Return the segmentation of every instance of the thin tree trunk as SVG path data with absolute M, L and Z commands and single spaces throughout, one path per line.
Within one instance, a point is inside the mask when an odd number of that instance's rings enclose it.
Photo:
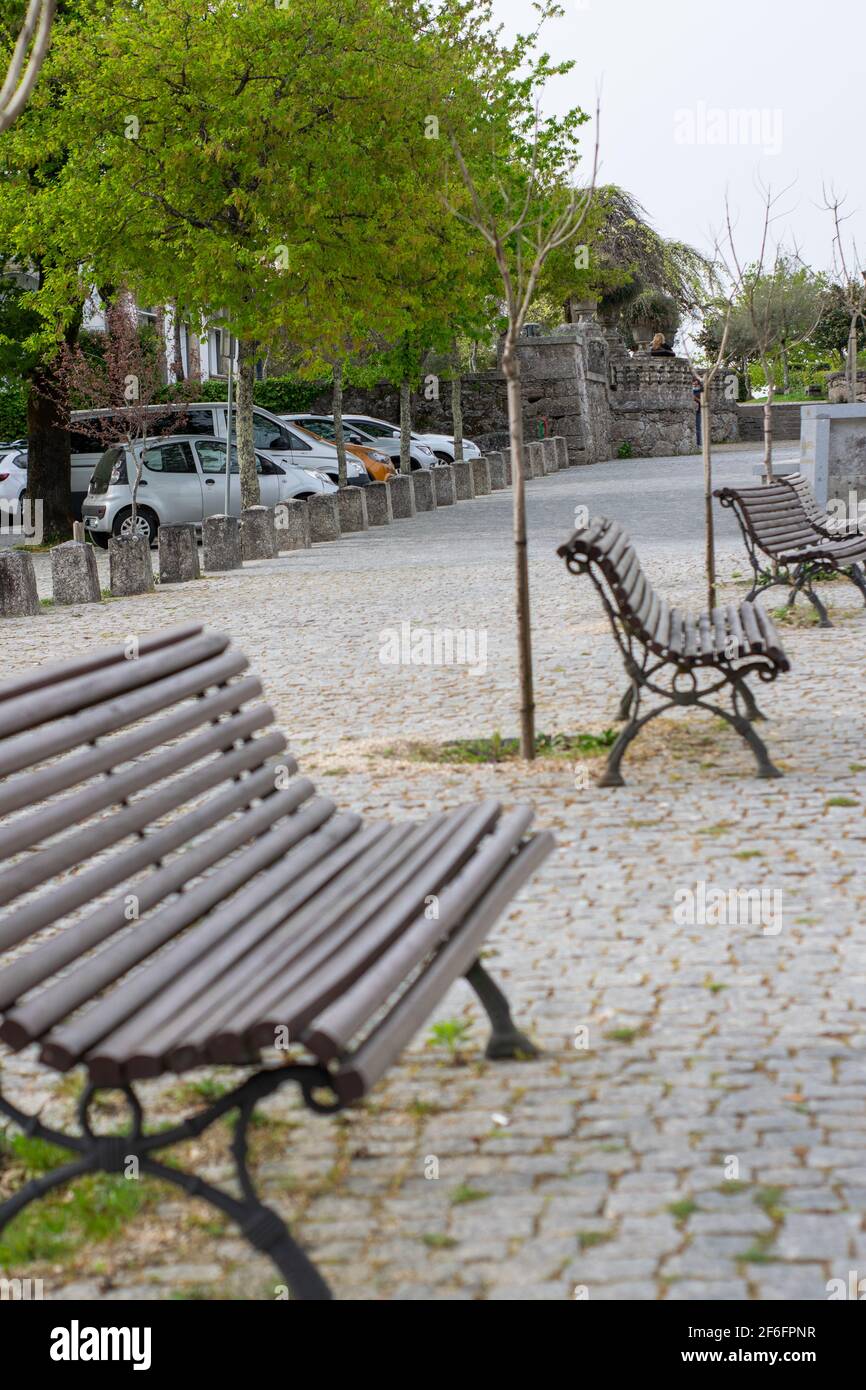
M 530 598 L 526 526 L 525 487 L 523 472 L 523 425 L 519 362 L 514 341 L 507 338 L 501 363 L 506 377 L 512 471 L 514 544 L 515 549 L 516 616 L 520 697 L 520 744 L 522 757 L 531 761 L 535 756 L 535 713 L 532 656 Z
M 157 343 L 156 347 L 158 372 L 163 383 L 168 383 L 169 375 L 168 370 L 165 313 L 163 307 L 158 305 L 155 312 L 155 328 Z
M 44 542 L 61 542 L 72 537 L 73 511 L 71 493 L 71 468 L 68 412 L 58 398 L 61 388 L 50 362 L 36 368 L 30 377 L 27 406 L 28 460 L 27 496 L 33 504 L 31 515 L 36 516 L 36 503 L 41 503 L 43 536 Z
M 185 380 L 183 363 L 181 333 L 181 325 L 177 301 L 171 301 L 171 309 L 172 341 L 173 360 L 172 367 L 175 381 L 179 383 Z
M 850 323 L 846 367 L 848 394 L 848 403 L 855 403 L 857 399 L 857 316 L 853 315 Z
M 788 395 L 790 388 L 790 379 L 788 358 L 786 350 L 783 347 L 780 352 L 783 376 L 783 394 Z
M 452 422 L 454 442 L 454 461 L 463 461 L 463 432 L 462 389 L 459 351 L 456 339 L 452 343 L 451 364 L 452 371 L 451 392 Z
M 772 364 L 762 355 L 762 364 L 768 389 L 763 411 L 764 465 L 764 476 L 766 483 L 772 481 L 773 475 L 772 453 L 773 439 L 772 405 L 775 388 L 775 383 Z
M 257 356 L 257 345 L 254 341 L 240 340 L 238 346 L 238 378 L 236 424 L 241 502 L 241 509 L 259 505 L 261 500 L 260 487 L 256 469 L 253 424 L 253 395 L 255 364 Z M 229 467 L 232 461 L 226 460 Z
M 347 470 L 347 462 L 342 413 L 343 391 L 343 362 L 340 360 L 333 363 L 333 380 L 332 411 L 334 422 L 335 445 L 338 455 L 338 481 L 341 488 L 346 487 L 348 483 Z
M 201 382 L 201 351 L 200 328 L 195 324 L 188 326 L 188 357 L 189 377 L 190 381 Z
M 411 416 L 410 381 L 404 378 L 400 385 L 400 472 L 406 474 L 411 472 L 410 448 Z
M 711 612 L 716 605 L 716 584 L 714 542 L 713 487 L 711 450 L 711 410 L 710 405 L 711 381 L 705 380 L 700 403 L 703 465 L 705 498 L 705 534 L 707 595 L 708 607 Z

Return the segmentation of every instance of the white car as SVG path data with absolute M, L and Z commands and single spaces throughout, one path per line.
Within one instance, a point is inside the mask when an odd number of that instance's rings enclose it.
M 21 515 L 21 505 L 27 485 L 27 453 L 14 449 L 0 449 L 0 522 L 8 517 L 14 521 Z
M 121 537 L 138 534 L 154 544 L 160 525 L 191 523 L 199 528 L 206 516 L 225 513 L 226 440 L 191 434 L 146 440 L 138 489 L 135 522 L 132 515 L 132 487 L 135 477 L 135 464 L 130 447 L 119 445 L 106 449 L 93 471 L 82 510 L 86 534 L 98 544 L 106 548 L 110 536 Z M 255 452 L 262 504 L 272 508 L 284 501 L 337 491 L 327 475 L 299 467 L 285 460 L 277 464 L 268 454 Z M 230 514 L 240 515 L 240 488 L 236 448 L 233 444 L 229 493 Z
M 433 454 L 436 460 L 443 463 L 453 463 L 455 456 L 455 438 L 439 434 L 413 432 L 409 435 L 412 441 L 424 447 Z M 376 430 L 387 432 L 387 437 L 400 437 L 400 427 L 373 417 L 364 417 L 356 415 L 346 415 L 345 419 L 361 429 L 372 432 Z M 467 460 L 481 456 L 481 449 L 471 441 L 463 439 L 463 458 Z

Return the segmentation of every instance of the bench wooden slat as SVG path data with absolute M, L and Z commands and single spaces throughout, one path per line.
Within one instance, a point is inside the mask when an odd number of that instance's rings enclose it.
M 102 670 L 108 665 L 117 664 L 128 659 L 126 644 L 97 650 L 64 662 L 34 668 L 23 674 L 0 683 L 0 703 L 7 700 L 17 700 L 36 691 Z M 140 637 L 137 641 L 138 655 L 147 655 L 169 646 L 175 645 L 202 634 L 203 628 L 200 623 L 180 625 Z

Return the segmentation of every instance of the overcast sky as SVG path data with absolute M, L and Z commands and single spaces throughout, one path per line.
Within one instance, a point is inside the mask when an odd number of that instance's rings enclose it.
M 857 240 L 862 261 L 866 264 L 866 125 L 863 102 L 866 55 L 866 2 L 860 0 L 732 0 L 710 6 L 700 0 L 561 0 L 566 17 L 546 29 L 544 46 L 555 58 L 576 60 L 572 74 L 551 84 L 547 109 L 594 108 L 596 91 L 601 85 L 601 181 L 623 185 L 644 204 L 657 230 L 709 252 L 723 220 L 726 190 L 737 219 L 737 250 L 745 261 L 757 255 L 762 211 L 758 177 L 778 189 L 794 183 L 781 205 L 787 215 L 776 224 L 776 236 L 789 243 L 795 237 L 805 260 L 817 269 L 831 267 L 831 215 L 820 210 L 823 183 L 846 195 L 847 229 Z M 494 0 L 498 14 L 508 30 L 530 30 L 534 13 L 528 0 Z

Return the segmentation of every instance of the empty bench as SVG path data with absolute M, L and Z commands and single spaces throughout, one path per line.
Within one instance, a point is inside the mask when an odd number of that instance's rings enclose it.
M 628 746 L 647 723 L 674 706 L 699 707 L 729 722 L 750 746 L 758 764 L 758 777 L 769 778 L 781 776 L 752 724 L 762 716 L 746 680 L 753 674 L 766 683 L 790 667 L 773 622 L 760 606 L 751 602 L 723 606 L 696 615 L 670 605 L 656 593 L 644 572 L 628 536 L 619 524 L 602 516 L 577 531 L 557 551 L 573 574 L 588 574 L 600 596 L 623 660 L 629 684 L 620 704 L 619 718 L 627 722 L 613 745 L 599 786 L 622 786 L 621 763 Z M 661 702 L 640 713 L 643 694 L 658 696 Z M 716 696 L 730 695 L 731 709 L 716 703 Z
M 802 590 L 817 611 L 820 627 L 832 627 L 826 609 L 812 585 L 826 571 L 844 574 L 852 581 L 866 600 L 866 578 L 862 568 L 866 555 L 866 539 L 855 526 L 840 531 L 821 510 L 807 481 L 801 474 L 779 475 L 770 484 L 739 488 L 723 487 L 714 492 L 723 507 L 732 509 L 739 523 L 754 576 L 749 600 L 764 589 L 778 584 L 789 589 L 787 605 L 791 608 Z
M 330 1290 L 276 1213 L 260 1201 L 247 1168 L 247 1129 L 257 1100 L 294 1081 L 311 1110 L 329 1114 L 358 1101 L 376 1084 L 459 976 L 474 988 L 493 1025 L 487 1056 L 532 1055 L 533 1045 L 514 1027 L 506 999 L 479 962 L 479 950 L 497 918 L 553 846 L 549 833 L 529 834 L 532 812 L 524 806 L 505 813 L 495 800 L 435 813 L 422 823 L 369 823 L 338 808 L 299 773 L 247 661 L 226 636 L 187 625 L 35 671 L 0 686 L 0 1039 L 14 1050 L 37 1045 L 41 1062 L 61 1073 L 82 1066 L 88 1074 L 78 1113 L 81 1134 L 58 1133 L 0 1096 L 0 1110 L 26 1133 L 71 1151 L 72 1161 L 30 1182 L 0 1205 L 0 1229 L 33 1199 L 89 1170 L 123 1173 L 134 1158 L 139 1170 L 209 1202 L 238 1224 L 251 1245 L 269 1254 L 297 1298 L 327 1298 Z M 168 1131 L 147 1134 L 135 1081 L 224 1063 L 253 1070 L 232 1092 Z M 196 1136 L 233 1110 L 238 1116 L 232 1144 L 240 1196 L 158 1160 L 157 1153 Z M 90 1108 L 101 1087 L 120 1090 L 130 1106 L 129 1134 L 96 1134 Z

